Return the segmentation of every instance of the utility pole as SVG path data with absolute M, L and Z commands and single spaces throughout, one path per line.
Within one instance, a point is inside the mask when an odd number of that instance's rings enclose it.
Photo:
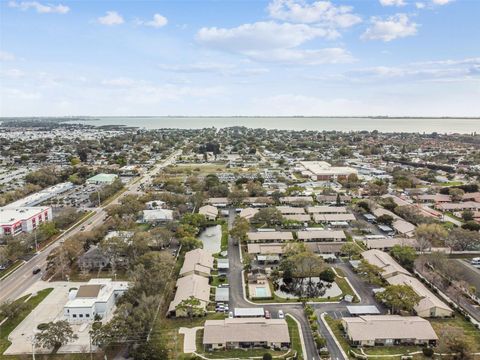
M 98 203 L 99 208 L 101 206 L 100 195 L 99 191 L 97 189 Z

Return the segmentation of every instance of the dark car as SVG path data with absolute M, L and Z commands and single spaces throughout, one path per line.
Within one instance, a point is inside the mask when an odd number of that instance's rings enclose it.
M 37 274 L 42 271 L 41 270 L 39 267 L 35 267 L 32 272 L 34 276 L 35 275 Z

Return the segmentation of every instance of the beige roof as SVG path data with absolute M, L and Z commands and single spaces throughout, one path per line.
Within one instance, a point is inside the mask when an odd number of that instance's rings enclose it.
M 444 211 L 453 210 L 461 210 L 465 209 L 476 210 L 480 210 L 480 202 L 470 201 L 464 201 L 466 202 L 456 203 L 441 203 L 437 205 L 437 208 Z
M 192 296 L 197 299 L 201 301 L 201 304 L 204 308 L 209 301 L 210 296 L 210 292 L 209 279 L 200 275 L 192 274 L 178 279 L 176 285 L 177 289 L 174 298 L 170 304 L 169 311 L 175 310 L 176 306 L 184 300 L 188 299 Z
M 292 220 L 302 222 L 307 222 L 311 221 L 311 218 L 309 214 L 294 214 L 290 215 L 283 215 L 284 218 L 288 220 Z
M 305 209 L 300 207 L 281 206 L 277 206 L 276 209 L 280 211 L 283 215 L 289 214 L 293 215 L 294 214 L 305 214 Z
M 371 264 L 377 266 L 383 270 L 382 275 L 385 279 L 396 274 L 401 273 L 408 275 L 410 275 L 410 273 L 396 262 L 390 255 L 382 251 L 375 249 L 370 250 L 366 251 L 361 254 L 363 258 Z
M 307 230 L 305 231 L 301 231 L 297 232 L 297 236 L 299 240 L 303 240 L 324 239 L 346 239 L 345 233 L 343 231 L 339 230 Z
M 414 232 L 416 228 L 415 225 L 412 224 L 402 219 L 397 219 L 399 220 L 395 220 L 392 224 L 392 227 L 399 233 L 403 235 L 409 236 L 409 237 L 414 235 Z
M 309 203 L 313 202 L 313 198 L 309 196 L 288 196 L 286 197 L 281 197 L 280 200 L 281 202 L 286 203 L 291 203 L 304 202 Z
M 404 274 L 398 274 L 387 279 L 387 282 L 392 285 L 407 285 L 411 286 L 414 291 L 422 298 L 419 303 L 415 306 L 415 310 L 418 314 L 423 311 L 434 307 L 443 309 L 448 310 L 452 310 L 429 290 L 417 279 L 411 276 L 408 276 Z
M 207 203 L 212 204 L 228 204 L 230 203 L 229 199 L 225 197 L 220 197 L 222 198 L 209 198 L 207 201 Z
M 306 242 L 305 245 L 308 248 L 312 251 L 316 253 L 326 254 L 335 253 L 339 253 L 341 249 L 341 247 L 345 244 L 342 242 L 337 242 Z
M 205 321 L 204 329 L 203 344 L 224 344 L 228 342 L 256 342 L 279 343 L 289 343 L 290 339 L 287 322 L 283 319 L 246 318 L 229 318 L 222 320 L 209 320 Z
M 240 211 L 239 216 L 248 220 L 254 217 L 256 213 L 258 213 L 259 210 L 255 208 L 245 208 Z
M 247 244 L 248 253 L 251 254 L 264 254 L 262 255 L 269 254 L 283 254 L 284 250 L 285 244 L 281 243 L 264 243 L 266 244 L 258 243 L 251 243 Z
M 346 326 L 347 333 L 353 341 L 371 341 L 379 339 L 406 339 L 429 340 L 438 340 L 436 333 L 428 321 L 420 317 L 414 316 L 408 316 L 404 317 L 397 315 L 369 315 L 371 316 L 348 317 L 342 318 Z
M 368 239 L 364 240 L 365 244 L 368 249 L 384 249 L 391 248 L 396 245 L 406 246 L 410 246 L 415 248 L 419 247 L 418 246 L 417 240 L 412 238 L 385 238 L 381 239 Z
M 338 207 L 334 206 L 309 206 L 311 207 L 307 207 L 307 212 L 310 213 L 332 213 L 330 214 L 339 213 L 346 213 L 347 211 L 346 207 L 341 207 L 343 206 Z
M 76 298 L 96 298 L 100 292 L 100 291 L 103 286 L 104 285 L 80 285 L 76 295 Z
M 417 195 L 418 200 L 426 201 L 439 202 L 451 202 L 451 198 L 450 195 L 442 194 L 437 194 L 431 195 L 427 194 Z
M 213 256 L 208 252 L 202 249 L 195 249 L 185 253 L 185 257 L 183 265 L 180 271 L 180 275 L 188 273 L 192 271 L 198 271 L 210 274 L 210 272 L 213 268 L 214 260 Z
M 293 240 L 293 234 L 290 232 L 268 231 L 263 232 L 259 231 L 260 232 L 248 232 L 247 235 L 249 241 L 266 241 L 275 240 L 284 241 Z
M 198 213 L 207 216 L 212 216 L 216 217 L 218 214 L 218 209 L 214 206 L 210 205 L 207 205 L 200 207 Z
M 343 221 L 354 221 L 356 217 L 352 214 L 348 213 L 340 213 L 338 214 L 315 214 L 313 215 L 314 221 L 319 222 L 324 222 Z
M 392 212 L 386 209 L 379 207 L 377 208 L 376 208 L 371 212 L 377 217 L 379 217 L 383 215 L 388 215 L 392 217 L 394 219 L 401 219 L 399 216 Z

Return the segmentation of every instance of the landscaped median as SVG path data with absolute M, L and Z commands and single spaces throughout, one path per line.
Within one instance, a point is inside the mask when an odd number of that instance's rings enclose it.
M 41 303 L 48 295 L 52 292 L 53 288 L 48 288 L 38 292 L 36 295 L 32 296 L 30 294 L 16 300 L 12 305 L 22 307 L 14 317 L 10 316 L 5 320 L 4 318 L 0 319 L 1 324 L 0 327 L 0 354 L 3 354 L 8 347 L 9 347 L 11 343 L 8 339 L 9 334 Z

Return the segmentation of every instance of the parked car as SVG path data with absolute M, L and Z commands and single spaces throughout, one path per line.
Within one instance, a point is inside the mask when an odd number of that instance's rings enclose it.
M 279 310 L 278 313 L 278 318 L 280 319 L 284 319 L 285 316 L 283 310 Z
M 230 311 L 228 315 L 229 318 L 233 318 L 234 317 L 233 312 Z
M 265 310 L 265 317 L 266 319 L 270 319 L 271 317 L 271 315 L 269 311 L 267 310 Z

